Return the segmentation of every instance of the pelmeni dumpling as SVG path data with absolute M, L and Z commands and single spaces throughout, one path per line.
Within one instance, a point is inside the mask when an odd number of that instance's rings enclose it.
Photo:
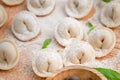
M 18 13 L 15 17 L 13 21 L 11 29 L 13 33 L 16 37 L 17 38 L 22 41 L 28 41 L 36 37 L 40 32 L 40 27 L 38 23 L 37 17 L 33 14 L 29 12 L 25 11 L 21 11 L 23 12 Z
M 111 1 L 110 3 L 106 4 L 103 8 L 101 12 L 100 19 L 102 23 L 103 24 L 107 27 L 113 28 L 116 27 L 120 26 L 120 2 L 118 1 Z
M 63 64 L 62 57 L 59 55 L 60 54 L 50 49 L 44 49 L 46 50 L 41 50 L 35 58 L 33 59 L 32 64 L 33 69 L 36 74 L 37 75 L 41 77 L 49 77 L 53 75 L 55 71 L 62 68 L 63 66 Z
M 7 5 L 12 6 L 20 4 L 25 0 L 2 0 L 2 2 L 3 2 Z
M 40 16 L 44 16 L 48 15 L 54 10 L 55 6 L 55 0 L 27 0 L 27 6 L 28 10 L 35 14 L 35 15 Z
M 7 70 L 12 68 L 17 64 L 19 57 L 18 51 L 16 45 L 10 40 L 6 39 L 4 40 L 0 40 L 0 69 L 3 70 Z
M 68 0 L 68 1 L 65 6 L 65 10 L 68 16 L 75 17 L 73 18 L 81 19 L 89 15 L 90 13 L 91 15 L 91 10 L 93 14 L 94 13 L 93 2 L 93 0 Z
M 86 63 L 87 62 L 91 61 L 95 59 L 95 52 L 93 48 L 88 42 L 82 41 L 75 41 L 73 42 L 65 48 L 63 56 L 64 56 L 64 62 L 65 66 L 76 65 L 77 63 L 77 65 Z
M 1 4 L 0 7 L 0 27 L 2 27 L 5 23 L 6 22 L 8 17 L 7 13 L 5 9 Z
M 83 39 L 83 35 L 82 26 L 83 28 L 82 22 L 80 22 L 76 20 L 73 18 L 64 18 L 66 19 L 62 19 L 64 20 L 60 22 L 57 26 L 55 32 L 55 37 L 58 43 L 63 46 L 65 47 L 65 46 L 69 45 L 72 39 L 77 39 L 82 40 Z
M 100 27 L 96 28 L 90 32 L 90 34 L 88 36 L 88 41 L 93 47 L 97 53 L 96 52 L 96 57 L 101 57 L 107 55 L 114 47 L 116 42 L 116 38 L 114 33 L 111 29 L 103 27 Z

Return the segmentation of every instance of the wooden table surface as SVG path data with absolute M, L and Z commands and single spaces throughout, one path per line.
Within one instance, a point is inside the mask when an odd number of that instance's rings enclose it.
M 0 78 L 4 78 L 6 80 L 46 80 L 43 78 L 39 78 L 41 77 L 36 76 L 32 70 L 32 67 L 30 67 L 30 72 L 25 69 L 22 71 L 20 71 L 21 65 L 23 65 L 22 60 L 22 58 L 28 58 L 29 60 L 29 57 L 28 57 L 26 52 L 23 51 L 24 55 L 24 57 L 21 57 L 18 63 L 15 68 L 11 69 L 12 70 L 4 71 L 0 70 Z M 6 33 L 5 30 L 9 28 L 10 28 L 12 20 L 15 14 L 16 14 L 22 10 L 27 10 L 26 6 L 26 2 L 25 1 L 21 4 L 20 5 L 11 7 L 12 6 L 8 6 L 1 2 L 1 0 L 0 0 L 0 4 L 4 6 L 8 14 L 8 19 L 4 26 L 0 28 L 0 39 L 4 38 L 6 37 Z M 115 47 L 110 54 L 105 57 L 101 58 L 97 58 L 100 60 L 102 60 L 106 58 L 109 58 L 115 55 L 115 53 L 117 53 L 120 49 L 120 35 L 119 37 L 120 33 L 120 27 L 114 29 L 113 30 L 115 33 L 117 37 L 117 42 L 115 46 Z
M 11 69 L 12 70 L 4 71 L 0 70 L 0 78 L 2 78 L 6 80 L 46 80 L 43 78 L 41 78 L 35 75 L 33 71 L 30 71 L 30 73 L 27 73 L 25 70 L 20 72 L 20 68 L 22 67 L 20 67 L 22 64 L 22 60 L 21 58 L 18 63 L 15 68 Z M 8 19 L 6 23 L 0 28 L 0 39 L 5 38 L 6 37 L 6 33 L 5 30 L 11 27 L 11 23 L 13 18 L 14 18 L 15 14 L 16 14 L 22 10 L 27 10 L 26 6 L 26 2 L 24 1 L 22 4 L 15 6 L 10 7 L 12 6 L 8 6 L 1 2 L 3 1 L 0 0 L 0 4 L 4 6 L 8 14 Z M 29 57 L 26 55 L 28 54 L 23 51 L 24 54 L 24 58 L 25 58 Z M 23 57 L 21 57 L 22 59 Z M 30 70 L 32 70 L 31 68 Z

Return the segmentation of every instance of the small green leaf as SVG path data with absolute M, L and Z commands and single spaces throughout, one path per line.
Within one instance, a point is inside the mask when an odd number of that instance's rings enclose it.
M 89 22 L 86 24 L 90 27 L 94 27 L 92 23 L 90 22 Z
M 88 35 L 93 29 L 95 28 L 90 28 L 88 32 Z
M 104 2 L 108 3 L 112 0 L 103 0 Z
M 51 42 L 53 40 L 49 39 L 46 39 L 43 44 L 42 49 L 48 48 L 47 47 Z
M 90 22 L 87 23 L 87 24 L 89 27 L 90 28 L 87 34 L 89 34 L 94 28 L 93 24 Z
M 60 52 L 60 50 L 57 50 L 57 52 Z
M 99 68 L 94 68 L 103 74 L 108 80 L 120 80 L 120 73 L 117 72 L 111 69 Z

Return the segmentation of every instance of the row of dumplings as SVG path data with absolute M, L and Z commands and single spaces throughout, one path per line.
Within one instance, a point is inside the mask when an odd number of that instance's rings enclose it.
M 0 41 L 0 70 L 8 70 L 12 68 L 18 63 L 19 57 L 19 52 L 15 43 L 12 41 L 8 39 L 3 39 L 1 40 Z M 4 25 L 6 22 L 8 18 L 8 16 L 7 12 L 3 6 L 1 4 L 0 6 L 0 27 L 4 26 Z M 3 3 L 9 6 L 13 6 L 21 4 L 24 0 L 1 0 Z
M 55 0 L 26 0 L 26 2 L 28 10 L 38 16 L 45 16 L 50 14 L 51 12 L 52 14 L 53 9 L 54 11 L 55 5 Z M 2 27 L 5 23 L 7 21 L 8 17 L 7 13 L 5 9 L 1 4 L 0 6 L 0 11 L 1 9 L 0 14 L 0 27 Z M 2 2 L 11 7 L 12 6 L 18 5 L 24 2 L 24 0 L 2 0 Z
M 43 77 L 49 77 L 53 75 L 54 73 L 54 71 L 58 70 L 64 67 L 64 66 L 77 65 L 77 64 L 79 65 L 90 61 L 95 60 L 95 57 L 100 57 L 104 56 L 110 52 L 114 47 L 116 40 L 115 36 L 113 32 L 113 31 L 108 28 L 103 27 L 95 28 L 89 35 L 87 42 L 82 40 L 83 39 L 82 24 L 78 21 L 72 18 L 65 18 L 56 28 L 55 33 L 55 37 L 58 43 L 63 46 L 65 47 L 64 51 L 60 53 L 57 52 L 52 49 L 43 49 L 38 52 L 35 56 L 32 61 L 32 66 L 34 71 L 38 76 Z M 5 70 L 7 70 L 13 68 L 17 63 L 19 58 L 19 54 L 16 46 L 12 41 L 8 40 L 1 40 L 0 43 L 0 69 Z M 76 25 L 78 27 L 73 27 Z M 62 29 L 62 34 L 61 32 Z M 100 53 L 97 52 L 102 52 Z M 59 27 L 60 26 L 62 27 Z
M 38 11 L 42 13 L 44 13 L 44 12 L 41 11 L 41 10 L 45 11 L 48 11 L 44 9 L 48 7 L 51 5 L 45 7 L 42 7 L 42 10 L 41 8 L 41 6 L 39 11 L 39 8 L 31 8 L 29 9 L 30 11 L 34 13 L 35 15 L 32 14 L 27 12 L 22 12 L 15 16 L 14 20 L 13 21 L 12 30 L 14 34 L 18 39 L 22 41 L 26 41 L 30 40 L 34 38 L 34 36 L 38 35 L 40 31 L 40 28 L 36 28 L 38 25 L 36 17 L 35 18 L 36 13 L 33 12 L 34 11 L 37 12 Z M 100 16 L 100 20 L 102 24 L 106 26 L 111 28 L 116 27 L 118 27 L 120 25 L 119 21 L 120 17 L 119 14 L 120 12 L 118 8 L 119 8 L 120 4 L 118 1 L 112 1 L 103 8 Z M 93 8 L 93 0 L 87 1 L 88 0 L 84 0 L 84 3 L 82 3 L 78 0 L 71 0 L 65 5 L 69 7 L 65 8 L 66 9 L 66 13 L 70 16 L 78 19 L 79 18 L 83 18 L 89 14 L 87 13 L 91 11 L 90 10 L 86 11 L 87 9 L 85 8 L 89 8 L 90 9 L 91 7 L 89 7 L 90 5 L 89 6 L 86 4 L 90 3 L 92 4 L 92 8 Z M 3 26 L 4 22 L 5 23 L 7 19 L 7 14 L 5 10 L 2 6 L 0 6 L 1 10 L 2 10 L 0 14 L 1 19 L 0 22 L 0 26 Z M 29 7 L 31 2 L 31 7 L 33 4 L 37 6 L 37 1 L 40 1 L 38 0 L 27 0 L 27 3 Z M 50 0 L 45 1 L 47 0 L 40 0 L 41 5 L 43 3 L 45 4 L 46 2 L 46 5 L 52 1 L 54 2 L 54 7 L 55 5 L 55 1 L 53 0 L 48 1 Z M 72 14 L 76 15 L 78 14 L 79 16 L 84 14 L 84 16 L 80 17 L 76 17 L 72 15 Z M 31 9 L 34 10 L 32 11 L 30 10 Z M 45 12 L 47 14 L 49 13 Z M 19 25 L 16 24 L 21 24 Z M 18 26 L 23 26 L 21 27 Z M 70 12 L 71 14 L 69 14 Z M 25 16 L 27 17 L 24 17 Z M 19 27 L 16 27 L 17 26 Z
M 111 29 L 103 27 L 97 27 L 92 31 L 91 31 L 86 40 L 87 41 L 82 41 L 84 37 L 84 35 L 82 27 L 85 27 L 82 23 L 72 18 L 66 18 L 58 24 L 55 30 L 55 37 L 57 42 L 64 47 L 65 47 L 64 51 L 62 52 L 62 57 L 60 57 L 61 55 L 56 52 L 57 51 L 51 50 L 41 50 L 38 54 L 34 59 L 32 62 L 32 66 L 34 71 L 38 76 L 43 77 L 48 77 L 52 76 L 55 71 L 60 69 L 64 67 L 65 66 L 75 65 L 77 64 L 79 65 L 90 61 L 95 60 L 95 57 L 102 57 L 107 55 L 114 47 L 116 42 L 116 38 L 114 33 Z M 107 23 L 102 20 L 106 19 L 111 17 L 109 16 L 105 16 L 106 17 L 102 18 L 107 12 L 104 12 L 107 10 L 106 7 L 110 7 L 111 10 L 111 5 L 112 3 L 114 7 L 116 3 L 119 4 L 116 2 L 112 2 L 103 8 L 103 10 L 101 14 L 101 22 L 108 27 L 117 27 L 119 26 L 118 21 L 114 20 L 114 18 L 112 18 L 114 23 L 113 24 L 115 25 L 110 26 L 106 24 Z M 112 17 L 113 16 L 119 16 L 111 13 L 119 13 L 113 10 L 114 11 L 110 13 Z M 79 1 L 75 4 L 76 6 L 78 2 L 79 3 Z M 79 19 L 78 18 L 78 17 L 74 17 L 75 18 Z M 118 7 L 120 4 L 116 6 Z M 77 0 L 73 0 L 75 1 L 77 1 Z M 109 23 L 111 23 L 110 20 Z M 70 11 L 69 13 L 71 14 Z M 116 26 L 117 24 L 118 26 Z M 116 11 L 116 8 L 115 9 Z M 73 17 L 72 15 L 71 16 Z
M 92 17 L 96 10 L 95 9 L 93 0 L 81 0 L 83 1 L 79 0 L 70 0 L 66 3 L 65 8 L 65 10 L 68 16 L 73 17 L 77 19 L 86 20 L 91 17 Z M 116 0 L 115 0 L 111 1 L 112 2 L 106 4 L 103 8 L 100 15 L 100 20 L 102 24 L 106 26 L 111 28 L 116 27 L 118 27 L 120 24 L 119 22 L 120 18 L 119 13 L 120 13 L 119 9 L 120 5 L 120 2 Z M 54 0 L 26 0 L 28 10 L 38 16 L 44 16 L 48 15 L 53 12 L 53 11 L 55 8 L 56 1 Z M 0 16 L 0 27 L 6 22 L 7 18 L 7 14 L 4 8 L 0 4 L 0 11 L 1 9 Z M 20 4 L 25 0 L 20 0 L 16 1 L 12 0 L 2 0 L 4 3 L 10 6 L 12 6 Z
M 93 15 L 95 12 L 96 11 L 94 5 L 94 1 L 92 0 L 70 0 L 66 2 L 65 7 L 65 11 L 67 14 L 69 16 L 77 19 L 86 20 L 93 16 Z M 118 27 L 120 24 L 119 19 L 120 21 L 120 15 L 119 17 L 120 10 L 119 12 L 120 2 L 116 0 L 115 0 L 111 1 L 112 2 L 106 4 L 103 8 L 100 15 L 100 20 L 102 24 L 106 26 L 111 28 L 116 27 Z M 54 0 L 26 0 L 28 10 L 33 13 L 37 16 L 46 16 L 53 12 L 54 8 L 55 10 L 56 1 Z M 6 22 L 7 18 L 7 14 L 4 8 L 0 5 L 0 11 L 1 9 L 0 16 L 0 27 Z M 4 3 L 10 6 L 12 6 L 20 4 L 25 0 L 20 0 L 16 1 L 12 0 L 2 0 Z
M 51 49 L 52 50 L 47 49 L 41 50 L 32 61 L 32 66 L 35 73 L 41 77 L 48 77 L 52 76 L 53 72 L 59 69 L 63 68 L 63 66 L 68 66 L 76 64 L 82 64 L 86 62 L 88 62 L 95 59 L 95 56 L 100 57 L 101 57 L 101 55 L 99 56 L 95 55 L 98 54 L 95 52 L 99 51 L 97 52 L 101 51 L 103 53 L 102 56 L 105 55 L 110 52 L 113 48 L 115 44 L 116 39 L 114 33 L 110 29 L 103 27 L 97 28 L 92 31 L 89 35 L 88 40 L 88 42 L 82 41 L 83 37 L 83 31 L 82 29 L 83 25 L 78 21 L 72 18 L 67 18 L 62 21 L 61 22 L 56 28 L 55 33 L 55 37 L 59 44 L 60 44 L 65 47 L 64 52 L 63 50 L 62 56 L 58 53 Z M 9 40 L 1 40 L 0 43 L 0 69 L 5 70 L 7 70 L 13 68 L 17 63 L 19 58 L 19 54 L 17 48 L 13 42 Z M 90 43 L 90 44 L 88 43 L 89 41 Z M 102 33 L 104 34 L 101 34 Z
M 72 18 L 68 17 L 64 19 L 57 26 L 55 30 L 55 37 L 57 42 L 65 48 L 63 52 L 61 52 L 61 55 L 55 51 L 51 49 L 44 49 L 39 52 L 38 51 L 38 55 L 36 55 L 32 61 L 32 66 L 34 71 L 38 76 L 43 77 L 49 77 L 53 75 L 54 71 L 58 70 L 64 67 L 64 66 L 68 66 L 76 64 L 80 64 L 91 61 L 91 60 L 95 60 L 95 57 L 101 57 L 107 55 L 114 47 L 116 42 L 116 38 L 115 35 L 111 29 L 104 27 L 97 27 L 93 30 L 90 33 L 85 41 L 83 41 L 84 37 L 83 27 L 85 27 L 81 22 L 76 20 L 75 18 L 79 19 L 81 19 L 87 15 L 93 8 L 93 1 L 91 0 L 83 0 L 84 4 L 78 0 L 70 0 L 66 5 L 65 9 L 69 16 L 74 17 Z M 52 4 L 53 1 L 55 6 L 55 0 L 31 0 L 27 0 L 27 4 L 28 6 L 32 6 L 33 7 L 29 9 L 31 12 L 25 11 L 23 11 L 19 13 L 14 17 L 11 29 L 13 33 L 16 38 L 22 41 L 28 41 L 36 37 L 40 32 L 42 28 L 38 24 L 38 20 L 36 16 L 34 15 L 40 16 L 39 9 L 40 7 L 40 13 L 41 11 L 43 15 L 44 11 L 44 7 L 45 8 L 49 6 L 54 4 Z M 0 43 L 0 69 L 5 70 L 7 70 L 13 68 L 17 63 L 19 58 L 19 54 L 17 48 L 13 42 L 9 40 L 1 40 Z M 120 4 L 116 1 L 112 1 L 112 2 L 106 5 L 101 13 L 101 22 L 108 27 L 117 27 L 120 25 L 118 20 L 120 16 L 118 16 L 119 12 L 119 9 L 116 9 L 120 6 Z M 107 23 L 110 23 L 114 25 L 110 26 L 112 25 L 107 25 Z M 110 5 L 112 4 L 119 4 L 119 5 Z M 47 12 L 47 8 L 45 13 L 49 14 Z M 42 7 L 43 11 L 43 13 L 41 10 Z M 88 4 L 92 4 L 90 5 L 88 7 Z M 39 1 L 40 1 L 40 5 L 39 2 Z
M 73 18 L 68 17 L 62 20 L 57 26 L 55 30 L 55 38 L 58 43 L 62 46 L 64 47 L 64 48 L 63 52 L 58 53 L 55 51 L 51 49 L 45 49 L 40 51 L 32 61 L 32 66 L 34 71 L 38 76 L 43 77 L 49 77 L 53 75 L 55 71 L 60 69 L 64 67 L 64 66 L 77 65 L 81 65 L 85 63 L 95 61 L 95 58 L 98 57 L 102 57 L 107 55 L 114 47 L 116 42 L 116 38 L 114 33 L 111 29 L 104 27 L 97 27 L 93 30 L 91 31 L 86 40 L 83 40 L 84 36 L 83 30 L 82 27 L 85 27 L 82 22 L 78 21 L 77 20 Z

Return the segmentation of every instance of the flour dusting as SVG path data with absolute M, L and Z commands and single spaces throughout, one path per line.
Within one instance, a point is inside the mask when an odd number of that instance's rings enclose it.
M 53 49 L 57 51 L 58 50 L 62 51 L 65 49 L 58 45 L 58 44 L 55 39 L 54 35 L 54 31 L 57 24 L 66 17 L 67 17 L 67 16 L 64 9 L 65 4 L 67 0 L 56 0 L 56 7 L 52 14 L 48 15 L 50 16 L 42 17 L 38 17 L 39 21 L 39 25 L 41 28 L 41 33 L 38 37 L 31 41 L 27 42 L 22 42 L 15 38 L 12 33 L 10 28 L 6 30 L 7 35 L 6 37 L 10 39 L 16 43 L 18 47 L 20 55 L 19 65 L 18 63 L 17 67 L 19 67 L 17 71 L 18 71 L 18 74 L 20 74 L 24 75 L 28 77 L 29 76 L 33 77 L 32 79 L 27 78 L 30 80 L 37 80 L 34 77 L 34 71 L 33 73 L 31 62 L 33 58 L 34 55 L 36 55 L 36 53 L 40 51 L 42 46 L 45 39 L 51 38 L 52 40 L 52 41 L 48 47 L 49 48 Z M 82 65 L 92 67 L 99 67 L 110 68 L 116 70 L 120 72 L 120 52 L 118 53 L 117 54 L 110 58 L 108 58 L 104 60 L 98 60 L 92 61 L 84 64 L 80 64 Z M 102 25 L 99 21 L 99 16 L 101 9 L 106 3 L 105 3 L 101 0 L 94 0 L 95 5 L 94 5 L 96 9 L 96 12 L 92 18 L 87 21 L 89 21 L 93 23 L 95 27 L 97 26 L 101 27 Z M 13 74 L 10 74 L 6 76 L 11 76 L 13 79 L 10 80 L 15 80 L 17 77 L 18 79 L 19 80 L 23 80 L 25 79 L 21 79 L 19 76 L 15 76 L 15 74 L 13 78 Z M 84 32 L 87 36 L 88 27 L 86 25 L 85 27 L 83 27 Z M 84 25 L 86 22 L 83 21 Z M 10 79 L 7 79 L 5 80 L 9 80 Z M 5 74 L 4 71 L 3 74 Z

